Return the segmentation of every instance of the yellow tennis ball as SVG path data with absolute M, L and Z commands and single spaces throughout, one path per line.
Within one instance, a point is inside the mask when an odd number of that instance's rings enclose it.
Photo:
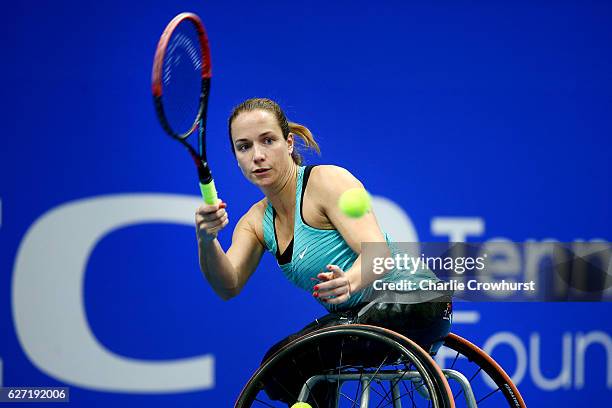
M 352 188 L 345 191 L 339 198 L 338 205 L 341 211 L 349 217 L 358 218 L 364 215 L 370 209 L 371 201 L 370 196 L 366 190 L 362 188 Z
M 313 407 L 309 404 L 305 402 L 297 402 L 290 407 L 292 408 L 311 408 Z

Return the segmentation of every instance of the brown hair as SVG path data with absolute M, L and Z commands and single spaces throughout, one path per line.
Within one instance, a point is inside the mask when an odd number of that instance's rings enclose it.
M 288 121 L 284 113 L 278 104 L 272 100 L 265 98 L 252 98 L 243 102 L 234 108 L 229 118 L 228 125 L 230 143 L 235 156 L 235 149 L 232 141 L 231 126 L 232 122 L 240 113 L 257 110 L 262 110 L 267 111 L 274 115 L 281 130 L 284 138 L 286 141 L 290 133 L 302 139 L 304 146 L 314 150 L 320 154 L 320 149 L 312 134 L 309 129 L 300 124 Z M 292 160 L 298 165 L 302 164 L 303 159 L 297 149 L 296 143 L 292 153 Z

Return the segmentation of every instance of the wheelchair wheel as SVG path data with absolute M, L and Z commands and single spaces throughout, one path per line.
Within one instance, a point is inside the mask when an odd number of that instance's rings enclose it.
M 435 358 L 441 368 L 459 371 L 465 376 L 469 383 L 478 407 L 513 407 L 522 408 L 526 407 L 524 400 L 510 378 L 494 359 L 481 349 L 467 340 L 455 334 L 451 333 L 446 337 L 444 345 L 438 352 Z M 466 400 L 466 394 L 458 382 L 450 379 L 449 383 L 452 390 L 456 406 L 461 407 L 470 406 Z
M 387 329 L 368 325 L 348 324 L 324 328 L 305 335 L 293 341 L 268 358 L 257 370 L 246 384 L 235 404 L 235 408 L 256 407 L 283 407 L 290 406 L 299 401 L 309 403 L 313 408 L 376 407 L 436 407 L 453 408 L 454 404 L 447 381 L 439 368 L 427 352 L 407 338 Z M 370 405 L 364 404 L 365 399 Z

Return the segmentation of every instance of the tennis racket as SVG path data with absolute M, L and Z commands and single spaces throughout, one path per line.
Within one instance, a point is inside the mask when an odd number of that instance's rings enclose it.
M 202 197 L 207 204 L 217 204 L 217 194 L 206 156 L 206 117 L 211 78 L 211 66 L 210 51 L 206 32 L 201 20 L 196 14 L 184 12 L 174 17 L 166 27 L 159 40 L 155 54 L 152 75 L 152 89 L 155 108 L 160 124 L 167 134 L 180 143 L 188 150 L 197 168 Z M 194 143 L 194 138 L 198 139 L 195 147 L 189 142 Z

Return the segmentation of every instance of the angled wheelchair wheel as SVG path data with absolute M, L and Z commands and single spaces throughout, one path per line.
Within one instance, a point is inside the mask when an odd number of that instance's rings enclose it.
M 449 377 L 449 384 L 457 407 L 469 407 L 473 406 L 484 407 L 509 407 L 524 408 L 526 405 L 519 391 L 510 378 L 495 360 L 481 349 L 467 340 L 455 334 L 451 333 L 446 337 L 444 345 L 437 353 L 435 359 L 446 375 L 456 372 L 463 374 L 463 378 Z M 469 390 L 461 386 L 461 380 L 469 382 Z
M 256 371 L 245 386 L 235 404 L 235 408 L 254 407 L 289 407 L 298 402 L 308 403 L 312 408 L 385 407 L 454 407 L 449 385 L 441 371 L 429 354 L 415 343 L 395 332 L 375 326 L 349 324 L 324 328 L 305 335 L 293 341 L 268 358 Z

